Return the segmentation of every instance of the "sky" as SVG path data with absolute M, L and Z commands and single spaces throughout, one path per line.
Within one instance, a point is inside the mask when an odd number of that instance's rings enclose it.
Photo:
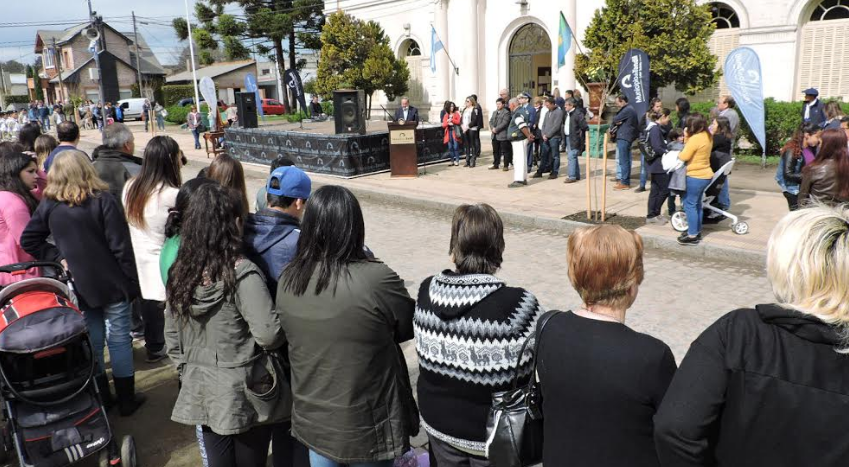
M 59 30 L 69 28 L 70 24 L 47 25 L 46 23 L 67 23 L 73 21 L 85 22 L 88 17 L 88 6 L 86 0 L 0 0 L 4 5 L 0 19 L 0 61 L 16 60 L 29 65 L 36 59 L 34 51 L 36 31 L 40 29 Z M 163 65 L 174 64 L 183 49 L 187 44 L 178 40 L 172 28 L 168 25 L 174 17 L 185 15 L 185 2 L 180 0 L 91 0 L 92 7 L 110 25 L 120 31 L 132 31 L 131 11 L 135 10 L 139 32 L 145 39 Z M 190 8 L 194 1 L 189 0 Z

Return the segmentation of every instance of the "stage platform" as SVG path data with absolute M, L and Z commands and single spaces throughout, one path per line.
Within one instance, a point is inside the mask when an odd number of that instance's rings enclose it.
M 352 134 L 334 134 L 334 121 L 320 122 L 304 122 L 302 130 L 299 123 L 289 123 L 262 125 L 255 129 L 230 128 L 225 131 L 226 146 L 230 155 L 243 161 L 268 164 L 280 155 L 287 157 L 304 171 L 350 178 L 389 170 L 389 135 L 386 121 L 369 121 L 366 135 Z M 424 124 L 417 129 L 418 151 L 418 164 L 422 165 L 448 159 L 448 150 L 443 142 L 444 130 L 440 125 Z

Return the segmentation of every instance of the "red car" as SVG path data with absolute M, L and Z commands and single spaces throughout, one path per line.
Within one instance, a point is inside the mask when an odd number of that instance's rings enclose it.
M 277 100 L 273 99 L 262 99 L 262 110 L 265 115 L 281 115 L 287 112 L 286 111 L 284 104 Z

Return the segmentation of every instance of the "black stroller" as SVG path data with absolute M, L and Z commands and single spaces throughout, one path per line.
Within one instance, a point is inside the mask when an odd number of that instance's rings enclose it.
M 33 278 L 13 283 L 0 290 L 0 392 L 3 402 L 2 442 L 0 456 L 4 461 L 14 446 L 20 467 L 60 467 L 73 464 L 92 455 L 98 454 L 100 467 L 114 466 L 135 467 L 137 458 L 132 436 L 124 436 L 119 449 L 114 439 L 94 377 L 97 367 L 84 318 L 77 306 L 68 275 L 59 263 L 31 262 L 0 267 L 0 273 L 19 274 L 38 266 L 45 274 L 54 273 L 53 278 Z

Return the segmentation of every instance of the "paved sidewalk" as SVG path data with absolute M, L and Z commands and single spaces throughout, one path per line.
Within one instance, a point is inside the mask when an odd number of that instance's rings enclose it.
M 561 175 L 557 180 L 529 179 L 528 186 L 521 188 L 507 188 L 512 179 L 512 171 L 488 170 L 492 162 L 487 133 L 483 133 L 484 151 L 475 168 L 453 167 L 441 163 L 421 168 L 417 179 L 392 179 L 387 172 L 348 180 L 330 176 L 311 174 L 311 178 L 318 184 L 340 184 L 355 190 L 359 196 L 370 196 L 374 201 L 411 203 L 446 210 L 463 203 L 485 202 L 492 205 L 511 222 L 554 230 L 569 231 L 579 224 L 562 220 L 566 216 L 587 211 L 587 179 L 573 184 L 563 184 L 566 161 L 561 155 Z M 703 243 L 697 247 L 678 246 L 675 240 L 678 235 L 669 224 L 662 226 L 646 225 L 638 228 L 649 246 L 664 249 L 680 249 L 690 256 L 714 256 L 746 262 L 762 260 L 772 227 L 787 211 L 786 203 L 773 180 L 774 168 L 762 169 L 750 166 L 742 166 L 730 176 L 732 205 L 731 212 L 749 225 L 749 234 L 739 235 L 732 232 L 729 219 L 717 225 L 705 225 Z M 593 183 L 589 197 L 600 204 L 603 183 L 607 185 L 607 213 L 612 214 L 645 217 L 649 192 L 637 193 L 633 190 L 638 186 L 639 160 L 634 162 L 631 191 L 612 191 L 613 183 L 602 179 L 602 163 L 600 159 L 592 159 Z M 171 125 L 164 133 L 175 138 L 189 159 L 207 161 L 205 151 L 193 149 L 192 134 Z M 141 132 L 140 124 L 130 124 L 136 131 L 137 153 L 141 153 L 151 134 Z M 96 131 L 86 131 L 83 140 L 93 145 L 100 138 Z M 246 169 L 256 172 L 255 176 L 264 176 L 266 169 L 248 163 Z M 615 162 L 609 157 L 607 164 L 607 179 L 615 173 Z M 587 175 L 585 161 L 581 158 L 581 174 Z M 738 189 L 734 187 L 750 187 L 754 189 Z

